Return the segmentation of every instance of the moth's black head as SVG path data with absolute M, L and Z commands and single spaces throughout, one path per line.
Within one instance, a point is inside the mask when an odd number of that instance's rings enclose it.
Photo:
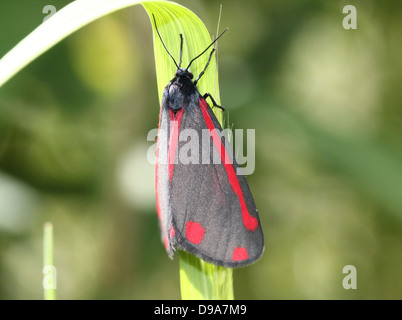
M 187 67 L 186 69 L 180 68 L 179 68 L 176 70 L 175 77 L 188 77 L 189 79 L 193 79 L 193 74 L 189 71 L 188 71 Z

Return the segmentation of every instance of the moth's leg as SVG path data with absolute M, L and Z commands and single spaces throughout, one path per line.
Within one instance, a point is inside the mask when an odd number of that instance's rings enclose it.
M 205 101 L 208 96 L 211 100 L 213 104 L 213 107 L 217 107 L 221 109 L 223 111 L 225 111 L 225 109 L 221 106 L 217 104 L 217 103 L 209 92 L 208 92 L 204 94 L 203 97 Z

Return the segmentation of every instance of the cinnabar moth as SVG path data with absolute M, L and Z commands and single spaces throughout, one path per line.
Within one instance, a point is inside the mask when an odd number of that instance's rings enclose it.
M 227 29 L 219 36 L 200 54 L 191 60 L 187 68 L 181 68 L 183 45 L 183 38 L 180 33 L 180 57 L 178 65 L 166 47 L 157 28 L 155 17 L 153 17 L 157 33 L 165 49 L 176 65 L 177 69 L 174 77 L 164 89 L 159 118 L 159 125 L 156 158 L 155 181 L 157 209 L 162 239 L 169 257 L 173 258 L 173 254 L 176 249 L 187 251 L 210 263 L 231 268 L 243 266 L 253 263 L 261 256 L 264 249 L 264 239 L 259 217 L 251 192 L 244 176 L 236 174 L 238 165 L 233 156 L 232 163 L 227 163 L 228 151 L 224 144 L 224 139 L 216 132 L 222 132 L 222 128 L 212 110 L 206 102 L 208 96 L 215 107 L 219 107 L 209 92 L 202 96 L 197 89 L 196 85 L 208 67 L 215 49 L 212 49 L 207 63 L 197 79 L 193 81 L 193 76 L 189 69 L 190 65 L 210 48 L 223 34 Z M 201 138 L 203 130 L 209 133 L 210 142 L 199 147 L 198 153 L 210 158 L 207 164 L 191 163 L 186 164 L 178 161 L 178 150 L 187 143 L 179 139 L 180 133 L 187 129 L 193 129 Z M 213 148 L 217 151 L 222 161 L 215 163 Z

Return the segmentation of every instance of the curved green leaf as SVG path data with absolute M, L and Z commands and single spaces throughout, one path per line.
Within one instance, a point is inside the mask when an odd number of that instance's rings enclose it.
M 174 3 L 148 2 L 143 4 L 152 22 L 154 13 L 159 32 L 164 42 L 169 51 L 178 63 L 180 52 L 180 33 L 184 39 L 182 64 L 185 68 L 191 60 L 203 51 L 212 41 L 206 27 L 196 15 L 187 9 Z M 232 270 L 215 266 L 184 252 L 180 252 L 180 265 L 181 293 L 183 299 L 233 299 Z M 164 87 L 173 77 L 177 68 L 172 59 L 165 50 L 157 34 L 155 27 L 153 27 L 155 59 L 159 97 L 161 102 Z M 207 71 L 197 85 L 201 93 L 208 92 L 220 103 L 217 68 L 215 59 L 212 59 Z M 195 77 L 202 71 L 207 61 L 209 53 L 205 54 L 191 64 L 191 71 Z M 222 113 L 218 111 L 217 116 L 222 125 Z
M 132 5 L 148 1 L 146 0 L 76 0 L 59 10 L 51 17 L 41 24 L 6 54 L 0 61 L 0 87 L 19 71 L 43 53 L 74 32 L 93 21 L 101 17 L 118 10 Z
M 0 87 L 19 71 L 43 53 L 75 31 L 95 20 L 103 16 L 123 8 L 136 4 L 142 4 L 151 18 L 154 13 L 161 34 L 167 47 L 173 56 L 178 60 L 180 47 L 179 33 L 183 34 L 184 39 L 183 58 L 183 65 L 187 66 L 190 60 L 203 51 L 211 42 L 210 36 L 204 24 L 196 15 L 184 7 L 172 2 L 163 1 L 135 0 L 76 0 L 63 8 L 40 25 L 3 57 L 0 61 Z M 232 276 L 232 270 L 212 265 L 186 253 L 182 253 L 180 266 L 182 298 L 187 299 L 233 299 Z M 168 83 L 175 73 L 175 65 L 162 46 L 154 28 L 154 43 L 158 90 L 161 99 L 164 86 Z M 207 71 L 198 84 L 200 92 L 209 92 L 220 103 L 217 68 L 215 59 L 212 59 Z M 191 70 L 196 77 L 201 72 L 208 58 L 208 52 L 191 64 Z M 222 124 L 222 115 L 220 110 L 213 110 L 219 112 L 218 119 Z
M 53 225 L 51 222 L 47 222 L 44 224 L 43 235 L 44 233 L 43 240 L 43 256 L 44 272 L 48 268 L 55 268 L 54 257 L 54 248 L 53 229 Z M 44 300 L 57 300 L 57 295 L 56 288 L 51 287 L 53 286 L 48 287 L 44 286 Z M 53 279 L 53 275 L 55 280 L 57 279 L 55 274 L 51 274 L 46 276 Z

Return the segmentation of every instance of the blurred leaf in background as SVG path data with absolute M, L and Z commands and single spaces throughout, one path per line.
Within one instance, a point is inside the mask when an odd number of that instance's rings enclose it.
M 227 111 L 226 117 L 235 128 L 256 129 L 256 171 L 247 178 L 259 210 L 266 237 L 266 250 L 262 259 L 252 266 L 234 271 L 235 297 L 241 299 L 402 299 L 402 164 L 401 53 L 402 5 L 400 1 L 334 1 L 300 0 L 278 1 L 256 0 L 252 5 L 243 1 L 223 1 L 222 26 L 231 30 L 219 44 L 218 64 L 222 104 Z M 146 140 L 148 131 L 157 126 L 159 109 L 150 23 L 144 9 L 138 6 L 106 16 L 76 32 L 29 65 L 0 89 L 0 299 L 42 299 L 42 226 L 44 221 L 53 221 L 58 280 L 58 297 L 62 299 L 149 299 L 180 298 L 178 260 L 168 260 L 160 242 L 154 200 L 154 168 L 147 160 L 147 150 L 153 143 Z M 44 20 L 43 8 L 49 1 L 20 0 L 0 2 L 0 57 Z M 219 6 L 213 0 L 197 1 L 178 1 L 194 11 L 206 24 L 212 36 L 216 33 Z M 357 30 L 344 30 L 342 7 L 352 4 L 357 8 Z M 357 272 L 357 290 L 345 290 L 342 286 L 344 265 L 355 265 Z M 70 1 L 56 1 L 56 9 Z

